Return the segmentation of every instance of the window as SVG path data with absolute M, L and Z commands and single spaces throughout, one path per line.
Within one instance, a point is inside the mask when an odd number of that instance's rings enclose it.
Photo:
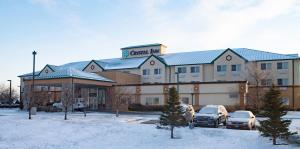
M 262 79 L 261 81 L 261 85 L 266 86 L 271 86 L 273 82 L 272 83 L 272 79 Z
M 150 75 L 150 69 L 143 69 L 143 75 Z
M 144 104 L 149 105 L 158 105 L 159 103 L 159 97 L 147 97 L 146 99 L 146 103 Z
M 271 70 L 272 68 L 272 64 L 270 63 L 261 63 L 261 70 Z
M 277 84 L 281 86 L 287 86 L 288 84 L 288 79 L 284 78 L 279 78 L 281 79 L 277 79 Z
M 186 67 L 178 67 L 177 70 L 178 73 L 186 73 Z
M 199 73 L 200 71 L 199 66 L 193 66 L 190 68 L 190 72 L 193 73 Z
M 277 68 L 278 70 L 283 69 L 288 69 L 288 62 L 278 62 L 277 64 Z
M 234 64 L 236 65 L 231 65 L 231 71 L 238 72 L 236 71 L 241 71 L 241 64 Z
M 185 104 L 189 104 L 189 98 L 187 97 L 182 97 L 181 99 L 181 103 Z
M 161 74 L 161 69 L 159 68 L 155 69 L 154 70 L 154 75 L 158 75 Z
M 217 65 L 217 72 L 226 72 L 227 68 L 227 66 L 225 65 Z

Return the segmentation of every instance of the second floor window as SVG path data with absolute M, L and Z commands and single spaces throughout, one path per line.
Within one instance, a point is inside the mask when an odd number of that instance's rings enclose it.
M 270 63 L 261 63 L 261 70 L 271 70 L 272 68 L 272 64 Z
M 200 71 L 199 66 L 193 66 L 190 68 L 190 72 L 193 73 L 199 73 Z
M 161 74 L 161 69 L 159 68 L 155 69 L 154 70 L 154 75 L 158 75 Z
M 280 86 L 287 86 L 288 84 L 288 79 L 284 78 L 281 78 L 277 79 L 277 84 Z
M 278 62 L 277 64 L 277 68 L 278 70 L 283 69 L 288 69 L 288 62 Z
M 150 75 L 150 69 L 143 69 L 143 75 Z
M 217 72 L 226 72 L 227 70 L 227 66 L 225 65 L 217 65 Z
M 235 65 L 231 65 L 231 71 L 236 72 L 242 71 L 241 70 L 241 64 L 237 64 Z
M 177 70 L 178 73 L 186 73 L 186 67 L 178 67 Z

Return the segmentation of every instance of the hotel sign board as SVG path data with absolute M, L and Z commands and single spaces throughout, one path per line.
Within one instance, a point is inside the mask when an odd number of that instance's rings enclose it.
M 160 44 L 161 45 L 142 46 L 137 46 L 125 48 L 120 49 L 122 50 L 122 58 L 126 58 L 143 57 L 153 55 L 161 55 L 163 54 L 166 47 L 164 45 Z

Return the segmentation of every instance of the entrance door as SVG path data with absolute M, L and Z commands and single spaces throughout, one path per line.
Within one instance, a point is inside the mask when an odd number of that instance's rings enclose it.
M 98 103 L 99 107 L 98 105 L 99 109 L 100 110 L 105 110 L 106 104 L 106 90 L 104 89 L 98 89 L 98 93 L 99 105 Z
M 90 89 L 89 90 L 89 109 L 92 110 L 97 110 L 98 108 L 98 101 L 97 88 L 94 89 L 94 88 Z

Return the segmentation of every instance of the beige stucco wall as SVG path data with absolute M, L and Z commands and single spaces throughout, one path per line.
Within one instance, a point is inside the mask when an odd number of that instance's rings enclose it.
M 153 56 L 149 58 L 140 68 L 141 79 L 142 83 L 165 83 L 166 81 L 166 72 L 165 65 L 156 58 Z M 142 75 L 143 71 L 143 69 L 150 69 L 150 75 Z M 161 69 L 161 74 L 157 75 L 154 75 L 154 69 L 156 69 L 159 68 Z M 151 65 L 150 62 L 153 61 L 156 63 L 153 65 Z
M 208 94 L 202 94 L 201 93 L 199 102 L 201 106 L 206 105 L 215 104 L 219 105 L 232 106 L 239 105 L 239 99 L 231 98 L 229 98 L 229 94 L 227 93 L 219 93 L 221 94 L 211 93 L 212 94 L 206 93 Z
M 212 64 L 203 64 L 203 73 L 204 77 L 203 81 L 205 82 L 209 82 L 214 80 L 214 74 L 213 76 L 214 72 L 214 65 Z
M 152 86 L 148 85 L 150 86 L 141 86 L 141 94 L 159 94 L 163 93 L 163 85 L 150 85 Z
M 140 76 L 135 74 L 126 73 L 117 71 L 105 71 L 101 72 L 97 72 L 98 75 L 108 78 L 114 81 L 118 84 L 139 84 L 140 82 Z
M 224 84 L 213 83 L 215 84 L 202 84 L 198 87 L 200 88 L 199 92 L 202 93 L 228 93 L 237 92 L 239 91 L 239 87 L 238 84 L 234 83 L 227 84 L 223 83 Z
M 245 60 L 240 57 L 231 51 L 228 50 L 216 60 L 215 59 L 214 66 L 214 74 L 213 74 L 215 82 L 216 81 L 220 81 L 218 80 L 225 81 L 235 81 L 244 80 L 243 74 L 242 71 L 245 70 Z M 226 73 L 224 75 L 217 72 L 217 65 L 227 65 Z M 231 71 L 231 65 L 235 65 L 233 64 L 241 64 L 241 70 L 239 73 L 235 73 Z M 230 61 L 226 60 L 226 58 L 228 55 L 232 56 L 232 58 Z
M 240 102 L 239 91 L 239 83 L 215 83 L 211 84 L 199 84 L 199 88 L 198 92 L 195 92 L 195 85 L 193 84 L 180 84 L 179 87 L 179 96 L 180 100 L 185 97 L 189 99 L 189 104 L 192 104 L 192 98 L 195 106 L 199 102 L 200 104 L 201 105 L 214 104 L 218 104 L 234 106 L 239 104 Z M 146 97 L 158 97 L 159 99 L 159 105 L 163 105 L 165 101 L 164 90 L 164 86 L 167 86 L 165 85 L 141 85 L 140 87 L 140 91 L 139 93 L 141 98 L 140 103 L 145 105 L 146 101 Z M 124 86 L 127 88 L 131 88 L 131 93 L 135 91 L 135 86 Z M 167 85 L 168 88 L 174 87 L 176 88 L 177 87 L 176 83 L 171 85 Z M 230 94 L 236 94 L 237 96 L 233 98 L 230 97 Z M 196 94 L 200 96 L 197 100 L 196 95 Z
M 293 72 L 292 67 L 292 60 L 284 60 L 282 61 L 261 61 L 257 62 L 257 68 L 259 71 L 260 72 L 264 72 L 266 74 L 266 78 L 271 79 L 272 79 L 274 84 L 277 85 L 277 79 L 280 78 L 288 78 L 288 85 L 292 85 Z M 277 70 L 277 63 L 279 62 L 288 62 L 288 69 L 284 70 Z M 272 67 L 272 69 L 270 70 L 261 70 L 261 63 L 271 63 Z
M 295 76 L 294 74 L 295 81 L 295 85 L 300 85 L 300 59 L 296 60 L 294 62 L 294 66 Z
M 214 104 L 229 105 L 231 106 L 238 105 L 240 101 L 239 102 L 240 97 L 238 96 L 235 98 L 230 98 L 230 94 L 238 94 L 239 92 L 239 84 L 235 83 L 229 84 L 219 84 L 215 83 L 217 84 L 203 84 L 199 86 L 200 99 L 199 100 L 200 105 Z

